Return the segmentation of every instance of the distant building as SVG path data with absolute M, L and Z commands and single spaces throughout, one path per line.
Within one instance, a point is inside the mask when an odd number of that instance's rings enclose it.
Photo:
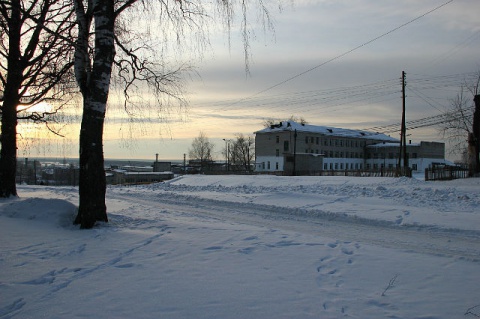
M 157 172 L 170 171 L 172 170 L 172 166 L 171 162 L 163 162 L 155 161 L 153 164 L 153 172 Z
M 291 121 L 284 121 L 261 130 L 255 133 L 256 172 L 281 172 L 290 175 L 294 170 L 298 174 L 312 174 L 319 171 L 326 170 L 378 170 L 384 168 L 394 169 L 398 164 L 400 141 L 385 134 L 373 132 L 330 127 L 301 124 Z M 437 142 L 422 142 L 417 144 L 407 144 L 407 151 L 409 159 L 409 167 L 416 171 L 422 171 L 433 163 L 444 163 L 445 145 Z
M 158 155 L 152 166 L 128 166 L 116 167 L 106 172 L 107 184 L 141 184 L 159 182 L 174 178 L 174 174 L 171 170 L 171 162 L 158 162 Z
M 161 182 L 167 180 L 172 179 L 174 176 L 173 172 L 136 172 L 123 170 L 119 169 L 115 169 L 110 172 L 111 176 L 109 179 L 113 185 L 124 184 L 144 184 L 148 183 Z

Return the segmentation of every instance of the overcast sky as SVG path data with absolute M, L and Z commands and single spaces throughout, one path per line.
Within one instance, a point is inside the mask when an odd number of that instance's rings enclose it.
M 129 139 L 131 130 L 124 125 L 120 132 L 118 126 L 106 127 L 105 142 L 105 158 L 155 158 L 155 152 L 162 159 L 180 159 L 187 153 L 193 139 L 202 131 L 216 144 L 216 159 L 222 160 L 221 152 L 225 146 L 223 139 L 233 139 L 236 133 L 250 134 L 262 128 L 262 121 L 266 119 L 284 120 L 293 115 L 306 119 L 310 124 L 363 129 L 399 123 L 401 118 L 401 72 L 406 71 L 407 91 L 407 121 L 433 116 L 445 110 L 458 92 L 463 81 L 471 79 L 480 69 L 480 1 L 476 0 L 404 0 L 350 0 L 286 1 L 280 11 L 275 0 L 271 10 L 276 31 L 264 31 L 259 20 L 252 16 L 250 22 L 255 31 L 255 38 L 250 44 L 250 74 L 245 73 L 243 45 L 238 29 L 232 28 L 230 46 L 224 32 L 211 33 L 211 48 L 207 50 L 202 60 L 196 60 L 198 76 L 192 76 L 187 88 L 190 105 L 188 112 L 180 114 L 174 112 L 166 117 L 168 124 L 153 124 L 139 130 L 133 129 L 133 139 Z M 416 141 L 424 140 L 443 141 L 435 127 L 408 131 L 409 139 Z M 56 142 L 62 147 L 52 147 L 48 153 L 60 156 L 75 157 L 78 152 L 75 142 Z M 44 155 L 30 151 L 30 156 Z M 398 138 L 397 131 L 390 135 Z

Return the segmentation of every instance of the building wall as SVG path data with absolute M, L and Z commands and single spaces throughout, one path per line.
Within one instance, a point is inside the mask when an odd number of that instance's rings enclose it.
M 297 153 L 295 156 L 291 154 L 286 154 L 284 158 L 285 158 L 284 172 L 289 175 L 309 175 L 322 170 L 323 164 L 323 156 L 315 154 L 307 153 Z
M 281 131 L 283 132 L 257 133 L 255 141 L 256 161 L 256 167 L 257 171 L 283 171 L 285 154 L 293 154 L 295 148 L 297 154 L 314 154 L 323 155 L 323 163 L 319 170 L 350 169 L 364 169 L 365 163 L 365 155 L 366 145 L 372 144 L 378 142 L 372 139 L 364 139 L 349 137 L 326 136 L 318 133 L 298 132 L 295 140 L 295 133 L 291 131 Z M 278 161 L 278 169 L 275 168 Z
M 407 149 L 409 167 L 416 171 L 422 171 L 431 166 L 432 163 L 445 163 L 445 144 L 437 142 L 427 142 L 423 141 L 419 143 L 407 144 L 406 150 Z M 399 146 L 393 146 L 390 144 L 375 144 L 377 145 L 372 145 L 367 148 L 367 154 L 366 169 L 380 169 L 384 167 L 388 169 L 392 169 L 398 166 L 399 156 Z M 402 160 L 402 166 L 403 164 L 403 158 Z
M 161 162 L 155 161 L 153 164 L 153 172 L 158 172 L 171 171 L 171 162 Z
M 159 182 L 171 179 L 175 176 L 172 172 L 129 172 L 122 170 L 113 170 L 112 173 L 113 173 L 112 184 L 135 184 L 148 183 Z
M 399 143 L 384 143 L 380 140 L 369 138 L 330 136 L 319 133 L 307 132 L 297 132 L 296 140 L 294 131 L 274 131 L 272 132 L 257 132 L 255 139 L 256 163 L 256 171 L 263 172 L 285 171 L 285 160 L 286 156 L 294 153 L 294 147 L 297 154 L 314 154 L 323 155 L 321 167 L 317 170 L 355 170 L 388 168 L 392 169 L 398 166 Z M 407 151 L 409 158 L 409 166 L 417 171 L 422 171 L 434 162 L 444 162 L 445 148 L 444 143 L 434 142 L 423 142 L 415 144 L 407 144 Z

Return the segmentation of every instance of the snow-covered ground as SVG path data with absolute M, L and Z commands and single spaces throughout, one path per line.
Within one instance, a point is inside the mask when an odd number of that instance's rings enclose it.
M 76 187 L 19 186 L 20 198 L 0 199 L 0 318 L 425 318 L 474 318 L 480 315 L 480 178 L 442 182 L 427 182 L 417 179 L 398 178 L 231 176 L 184 176 L 165 183 L 126 187 L 108 187 L 107 202 L 110 221 L 91 230 L 80 230 L 72 225 L 78 199 Z

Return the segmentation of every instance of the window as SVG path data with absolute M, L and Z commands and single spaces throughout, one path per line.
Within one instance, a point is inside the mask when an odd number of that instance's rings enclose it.
M 414 171 L 418 170 L 417 164 L 412 164 L 412 170 L 416 170 Z
M 326 163 L 324 163 L 324 170 L 327 170 L 328 168 L 328 164 Z
M 289 141 L 284 141 L 284 151 L 287 152 L 289 151 Z
M 417 153 L 412 153 L 412 158 L 417 158 Z M 415 170 L 416 170 L 416 169 L 415 168 Z
M 276 136 L 276 142 L 278 145 L 279 141 L 279 136 Z
M 270 166 L 270 161 L 268 161 L 267 164 L 267 168 L 269 171 L 271 167 Z
M 309 139 L 307 135 L 305 138 L 305 143 L 307 143 L 308 145 Z
M 276 149 L 276 157 L 279 157 L 279 149 Z
M 313 145 L 314 141 L 314 137 L 311 137 L 310 140 L 310 141 Z
M 316 143 L 318 146 L 319 142 L 319 137 L 316 137 Z
M 335 163 L 335 170 L 338 170 L 338 163 Z
M 279 164 L 280 163 L 276 162 L 276 170 L 280 169 L 279 168 Z
M 344 166 L 342 162 L 340 165 L 340 169 L 343 170 L 343 166 Z

